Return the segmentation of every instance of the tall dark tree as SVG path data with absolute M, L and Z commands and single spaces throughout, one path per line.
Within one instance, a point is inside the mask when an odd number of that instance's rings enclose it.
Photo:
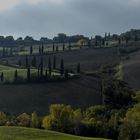
M 81 65 L 82 64 L 78 63 L 77 68 L 77 73 L 80 73 L 81 71 Z
M 15 70 L 14 79 L 15 82 L 17 82 L 18 76 L 18 72 L 19 71 Z
M 41 50 L 41 54 L 44 54 L 44 45 L 42 44 Z
M 2 71 L 1 76 L 1 82 L 5 81 L 4 80 L 4 73 Z
M 107 38 L 107 33 L 105 33 L 105 42 Z
M 111 35 L 109 31 L 108 35 L 108 39 L 110 39 Z
M 27 81 L 30 82 L 31 77 L 31 73 L 30 66 L 28 66 L 27 71 Z
M 2 56 L 5 57 L 6 55 L 6 51 L 4 47 L 3 46 Z
M 33 56 L 32 65 L 34 67 L 36 67 L 36 56 L 35 55 Z
M 125 36 L 125 41 L 126 45 L 127 45 L 129 41 L 129 37 L 127 36 Z
M 48 70 L 46 68 L 45 75 L 47 79 L 48 76 Z
M 102 41 L 102 45 L 105 46 L 105 39 L 103 37 Z
M 37 71 L 38 69 L 38 79 L 40 76 L 40 67 L 39 65 Z
M 6 56 L 8 56 L 8 48 L 6 48 L 5 53 Z
M 58 44 L 56 47 L 56 51 L 58 51 Z
M 41 57 L 40 68 L 40 76 L 43 76 L 43 57 Z
M 13 48 L 11 46 L 10 51 L 10 56 L 14 55 L 13 54 Z
M 49 75 L 50 77 L 52 72 L 51 60 L 49 56 L 48 63 Z
M 65 43 L 63 41 L 63 51 L 65 51 Z
M 28 57 L 26 54 L 25 63 L 26 68 L 28 68 L 29 64 Z
M 119 36 L 118 41 L 119 46 L 121 43 L 121 38 Z
M 55 43 L 53 41 L 53 53 L 55 50 Z
M 41 54 L 41 48 L 39 44 L 39 54 Z
M 65 75 L 64 73 L 66 79 L 68 79 L 69 76 L 67 68 L 65 71 Z
M 71 46 L 72 48 L 71 43 L 71 42 L 69 41 L 68 49 L 71 50 Z
M 56 56 L 54 56 L 53 61 L 53 69 L 56 69 Z
M 88 43 L 88 47 L 91 47 L 91 40 L 89 38 Z
M 31 44 L 30 49 L 30 55 L 34 54 L 33 53 L 33 46 Z
M 62 77 L 64 73 L 64 63 L 63 59 L 61 59 L 60 68 L 60 73 Z

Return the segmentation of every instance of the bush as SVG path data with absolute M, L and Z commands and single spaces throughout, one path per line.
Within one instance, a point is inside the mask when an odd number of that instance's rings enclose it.
M 43 120 L 43 122 L 42 126 L 47 129 L 51 129 L 56 130 L 63 132 L 71 132 L 71 131 L 73 124 L 73 108 L 72 110 L 71 106 L 67 105 L 63 105 L 57 104 L 55 105 L 51 105 L 50 108 L 50 115 L 45 117 Z
M 123 121 L 123 123 L 120 127 L 120 132 L 119 139 L 124 140 L 134 140 L 140 138 L 140 104 L 138 104 L 133 107 L 134 108 L 128 109 L 128 110 L 126 114 L 126 116 Z
M 17 117 L 17 125 L 20 126 L 26 127 L 30 127 L 30 124 L 31 120 L 29 115 L 25 113 L 22 114 Z

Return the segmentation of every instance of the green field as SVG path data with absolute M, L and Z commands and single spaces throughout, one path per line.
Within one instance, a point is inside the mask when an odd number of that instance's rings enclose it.
M 56 132 L 43 130 L 27 128 L 13 127 L 0 127 L 0 140 L 104 140 L 106 139 L 94 138 L 87 138 L 81 137 L 70 135 L 65 134 Z
M 18 77 L 20 77 L 24 79 L 28 78 L 27 77 L 27 69 L 23 69 L 11 67 L 0 65 L 0 75 L 3 71 L 4 77 L 4 81 L 7 82 L 7 81 L 10 82 L 14 81 L 14 76 L 16 69 L 18 72 Z M 31 69 L 31 75 L 37 75 L 38 74 L 38 70 L 36 69 Z M 59 73 L 53 72 L 52 71 L 52 75 L 61 75 Z M 45 75 L 45 70 L 44 73 Z

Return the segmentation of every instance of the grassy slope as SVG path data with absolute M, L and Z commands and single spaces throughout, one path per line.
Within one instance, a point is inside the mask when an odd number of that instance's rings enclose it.
M 87 138 L 75 136 L 65 134 L 56 132 L 49 131 L 43 130 L 33 129 L 27 128 L 11 127 L 0 127 L 0 140 L 103 140 L 105 139 L 95 138 Z
M 10 81 L 11 83 L 14 79 L 14 75 L 16 70 L 18 71 L 18 76 L 23 78 L 24 79 L 28 78 L 27 77 L 27 69 L 22 69 L 18 68 L 18 69 L 11 67 L 0 65 L 0 73 L 3 72 L 4 73 L 4 77 L 5 81 Z M 38 70 L 36 69 L 31 69 L 31 74 L 36 75 L 38 74 Z M 51 73 L 54 75 L 58 75 L 58 73 L 53 73 L 55 72 Z M 45 70 L 44 73 L 45 75 Z

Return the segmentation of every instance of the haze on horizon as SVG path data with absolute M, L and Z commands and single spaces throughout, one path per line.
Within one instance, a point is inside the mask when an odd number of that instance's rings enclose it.
M 139 16 L 140 10 L 140 0 L 4 0 L 0 0 L 0 35 L 12 35 L 15 37 L 30 35 L 36 38 L 39 38 L 43 36 L 52 38 L 54 36 L 58 33 L 65 33 L 69 35 L 78 34 L 83 34 L 89 37 L 96 34 L 103 34 L 106 32 L 116 33 L 120 33 L 128 30 L 132 28 L 136 29 L 140 28 L 140 20 Z

